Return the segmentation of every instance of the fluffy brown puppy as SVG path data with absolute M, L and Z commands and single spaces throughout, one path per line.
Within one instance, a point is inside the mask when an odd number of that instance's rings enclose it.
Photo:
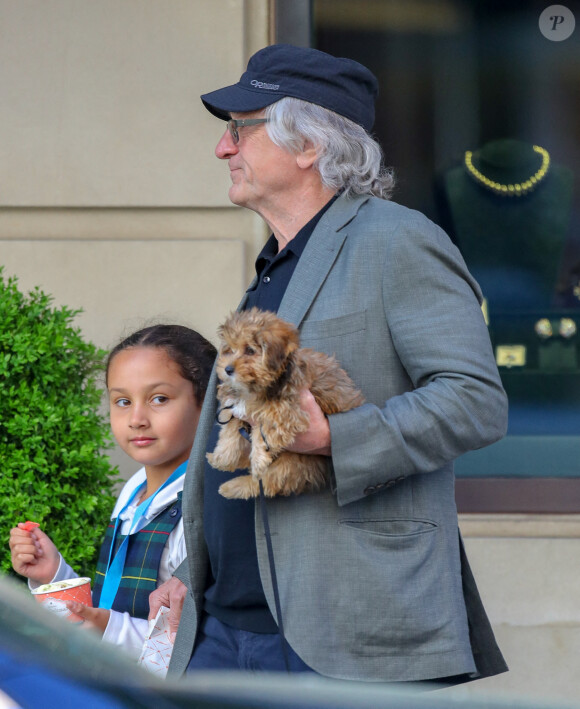
M 309 389 L 323 412 L 327 415 L 349 410 L 364 403 L 363 397 L 347 374 L 338 364 L 334 358 L 313 350 L 300 347 L 298 329 L 272 313 L 253 308 L 248 310 L 232 313 L 218 331 L 221 341 L 217 364 L 217 374 L 220 380 L 217 393 L 221 405 L 218 418 L 222 426 L 215 450 L 206 456 L 213 468 L 228 471 L 249 467 L 251 474 L 237 477 L 221 485 L 218 492 L 227 498 L 248 499 L 259 495 L 259 481 L 261 477 L 266 496 L 287 495 L 320 488 L 327 483 L 328 461 L 324 456 L 297 454 L 285 450 L 299 433 L 308 430 L 309 417 L 299 406 L 300 390 Z M 251 431 L 240 419 L 252 420 Z M 246 439 L 239 431 L 245 428 L 250 433 Z

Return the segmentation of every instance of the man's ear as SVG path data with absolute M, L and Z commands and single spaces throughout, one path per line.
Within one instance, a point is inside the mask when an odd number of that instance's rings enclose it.
M 298 167 L 302 169 L 307 169 L 311 167 L 315 163 L 317 156 L 317 151 L 315 147 L 310 143 L 306 143 L 302 151 L 298 153 L 296 158 Z

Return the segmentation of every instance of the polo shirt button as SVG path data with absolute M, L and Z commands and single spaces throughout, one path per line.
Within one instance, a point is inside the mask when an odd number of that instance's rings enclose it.
M 369 495 L 375 493 L 376 491 L 376 487 L 372 486 L 369 486 L 363 490 L 365 495 Z
M 174 517 L 178 514 L 178 510 L 176 508 L 172 508 L 170 512 L 170 517 Z
M 269 283 L 271 279 L 269 276 L 264 276 L 263 281 L 265 283 Z

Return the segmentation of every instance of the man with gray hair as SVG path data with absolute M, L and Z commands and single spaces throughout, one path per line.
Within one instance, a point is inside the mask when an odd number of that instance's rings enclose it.
M 481 293 L 450 238 L 424 216 L 389 201 L 394 175 L 383 166 L 381 149 L 371 135 L 377 86 L 375 75 L 359 63 L 308 48 L 274 45 L 256 52 L 238 83 L 201 96 L 205 107 L 227 125 L 214 153 L 228 164 L 232 181 L 228 196 L 234 204 L 256 211 L 273 233 L 256 260 L 256 277 L 238 307 L 270 310 L 299 328 L 303 345 L 335 356 L 365 395 L 366 404 L 345 413 L 324 416 L 309 392 L 303 392 L 301 403 L 310 418 L 310 429 L 295 439 L 292 451 L 328 456 L 330 486 L 317 492 L 258 501 L 228 500 L 218 494 L 219 485 L 242 472 L 226 473 L 211 468 L 204 457 L 217 441 L 215 374 L 210 383 L 185 483 L 183 508 L 188 557 L 174 578 L 151 595 L 152 616 L 160 605 L 170 606 L 174 624 L 183 608 L 169 673 L 198 669 L 236 669 L 308 671 L 335 678 L 381 682 L 432 682 L 452 684 L 504 672 L 507 668 L 496 643 L 462 547 L 454 498 L 453 460 L 465 452 L 491 444 L 506 434 L 507 406 L 480 306 Z M 267 508 L 277 580 L 274 584 L 260 504 Z

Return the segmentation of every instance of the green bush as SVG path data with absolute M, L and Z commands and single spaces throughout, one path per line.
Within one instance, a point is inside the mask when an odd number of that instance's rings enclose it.
M 52 298 L 37 288 L 25 296 L 18 290 L 16 278 L 5 279 L 0 267 L 0 496 L 3 508 L 0 520 L 0 537 L 4 542 L 0 551 L 0 570 L 12 572 L 8 544 L 9 530 L 18 522 L 28 520 L 37 521 L 54 542 L 70 565 L 82 576 L 92 576 L 101 541 L 114 503 L 112 492 L 118 472 L 110 463 L 103 451 L 112 446 L 108 422 L 99 411 L 102 394 L 99 384 L 105 352 L 84 341 L 78 328 L 72 326 L 73 318 L 82 311 L 51 307 Z

